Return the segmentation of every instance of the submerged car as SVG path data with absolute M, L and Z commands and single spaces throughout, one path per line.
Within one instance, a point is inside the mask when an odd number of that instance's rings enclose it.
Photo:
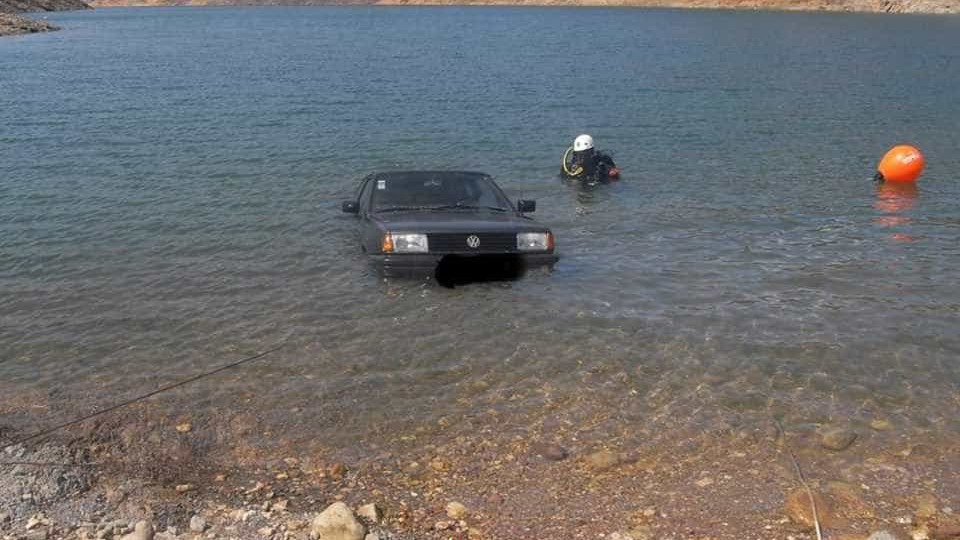
M 374 173 L 362 179 L 355 199 L 342 202 L 342 211 L 358 215 L 360 222 L 360 240 L 362 249 L 385 276 L 409 276 L 439 274 L 439 269 L 453 267 L 468 268 L 513 266 L 520 273 L 531 267 L 553 265 L 557 260 L 554 250 L 554 238 L 550 229 L 525 215 L 536 210 L 535 200 L 519 200 L 515 207 L 490 176 L 484 173 L 460 171 L 404 171 Z

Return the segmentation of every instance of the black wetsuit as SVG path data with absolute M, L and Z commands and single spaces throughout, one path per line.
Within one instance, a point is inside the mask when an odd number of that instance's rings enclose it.
M 609 155 L 591 149 L 579 152 L 573 152 L 571 163 L 568 164 L 567 169 L 575 172 L 578 168 L 583 170 L 577 174 L 569 174 L 564 170 L 564 175 L 573 178 L 590 181 L 605 181 L 609 179 L 609 171 L 617 166 Z

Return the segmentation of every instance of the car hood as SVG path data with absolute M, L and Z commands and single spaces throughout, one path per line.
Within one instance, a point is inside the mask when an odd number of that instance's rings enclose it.
M 546 231 L 547 227 L 531 219 L 510 212 L 456 211 L 421 211 L 372 214 L 371 218 L 381 224 L 386 230 L 395 231 L 432 233 L 445 232 L 505 232 Z

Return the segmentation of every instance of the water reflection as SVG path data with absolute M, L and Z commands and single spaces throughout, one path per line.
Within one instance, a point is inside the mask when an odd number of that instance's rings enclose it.
M 874 222 L 886 227 L 903 226 L 911 224 L 912 219 L 901 214 L 913 209 L 918 195 L 918 190 L 916 184 L 911 182 L 887 182 L 876 185 L 874 208 L 884 215 L 874 218 Z M 894 240 L 910 242 L 915 239 L 907 234 L 897 233 L 891 236 Z
M 590 213 L 587 207 L 605 201 L 609 199 L 609 190 L 614 182 L 584 181 L 573 179 L 562 178 L 562 182 L 574 191 L 578 205 L 576 210 L 578 214 Z

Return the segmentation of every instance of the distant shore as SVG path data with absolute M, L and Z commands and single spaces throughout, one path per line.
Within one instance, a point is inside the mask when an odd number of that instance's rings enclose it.
M 45 21 L 30 19 L 12 14 L 0 13 L 0 36 L 28 34 L 33 33 L 58 30 L 59 28 Z
M 79 0 L 0 0 L 0 37 L 5 36 L 27 34 L 59 30 L 59 27 L 42 20 L 38 20 L 24 17 L 18 13 L 90 9 L 90 6 Z
M 960 0 L 713 0 L 387 0 L 359 1 L 345 0 L 339 1 L 315 0 L 259 1 L 237 0 L 95 0 L 91 5 L 99 7 L 142 6 L 218 6 L 241 5 L 338 5 L 441 6 L 452 5 L 475 6 L 537 6 L 632 7 L 695 9 L 720 9 L 743 10 L 848 12 L 891 13 L 920 13 L 941 14 L 960 13 Z

